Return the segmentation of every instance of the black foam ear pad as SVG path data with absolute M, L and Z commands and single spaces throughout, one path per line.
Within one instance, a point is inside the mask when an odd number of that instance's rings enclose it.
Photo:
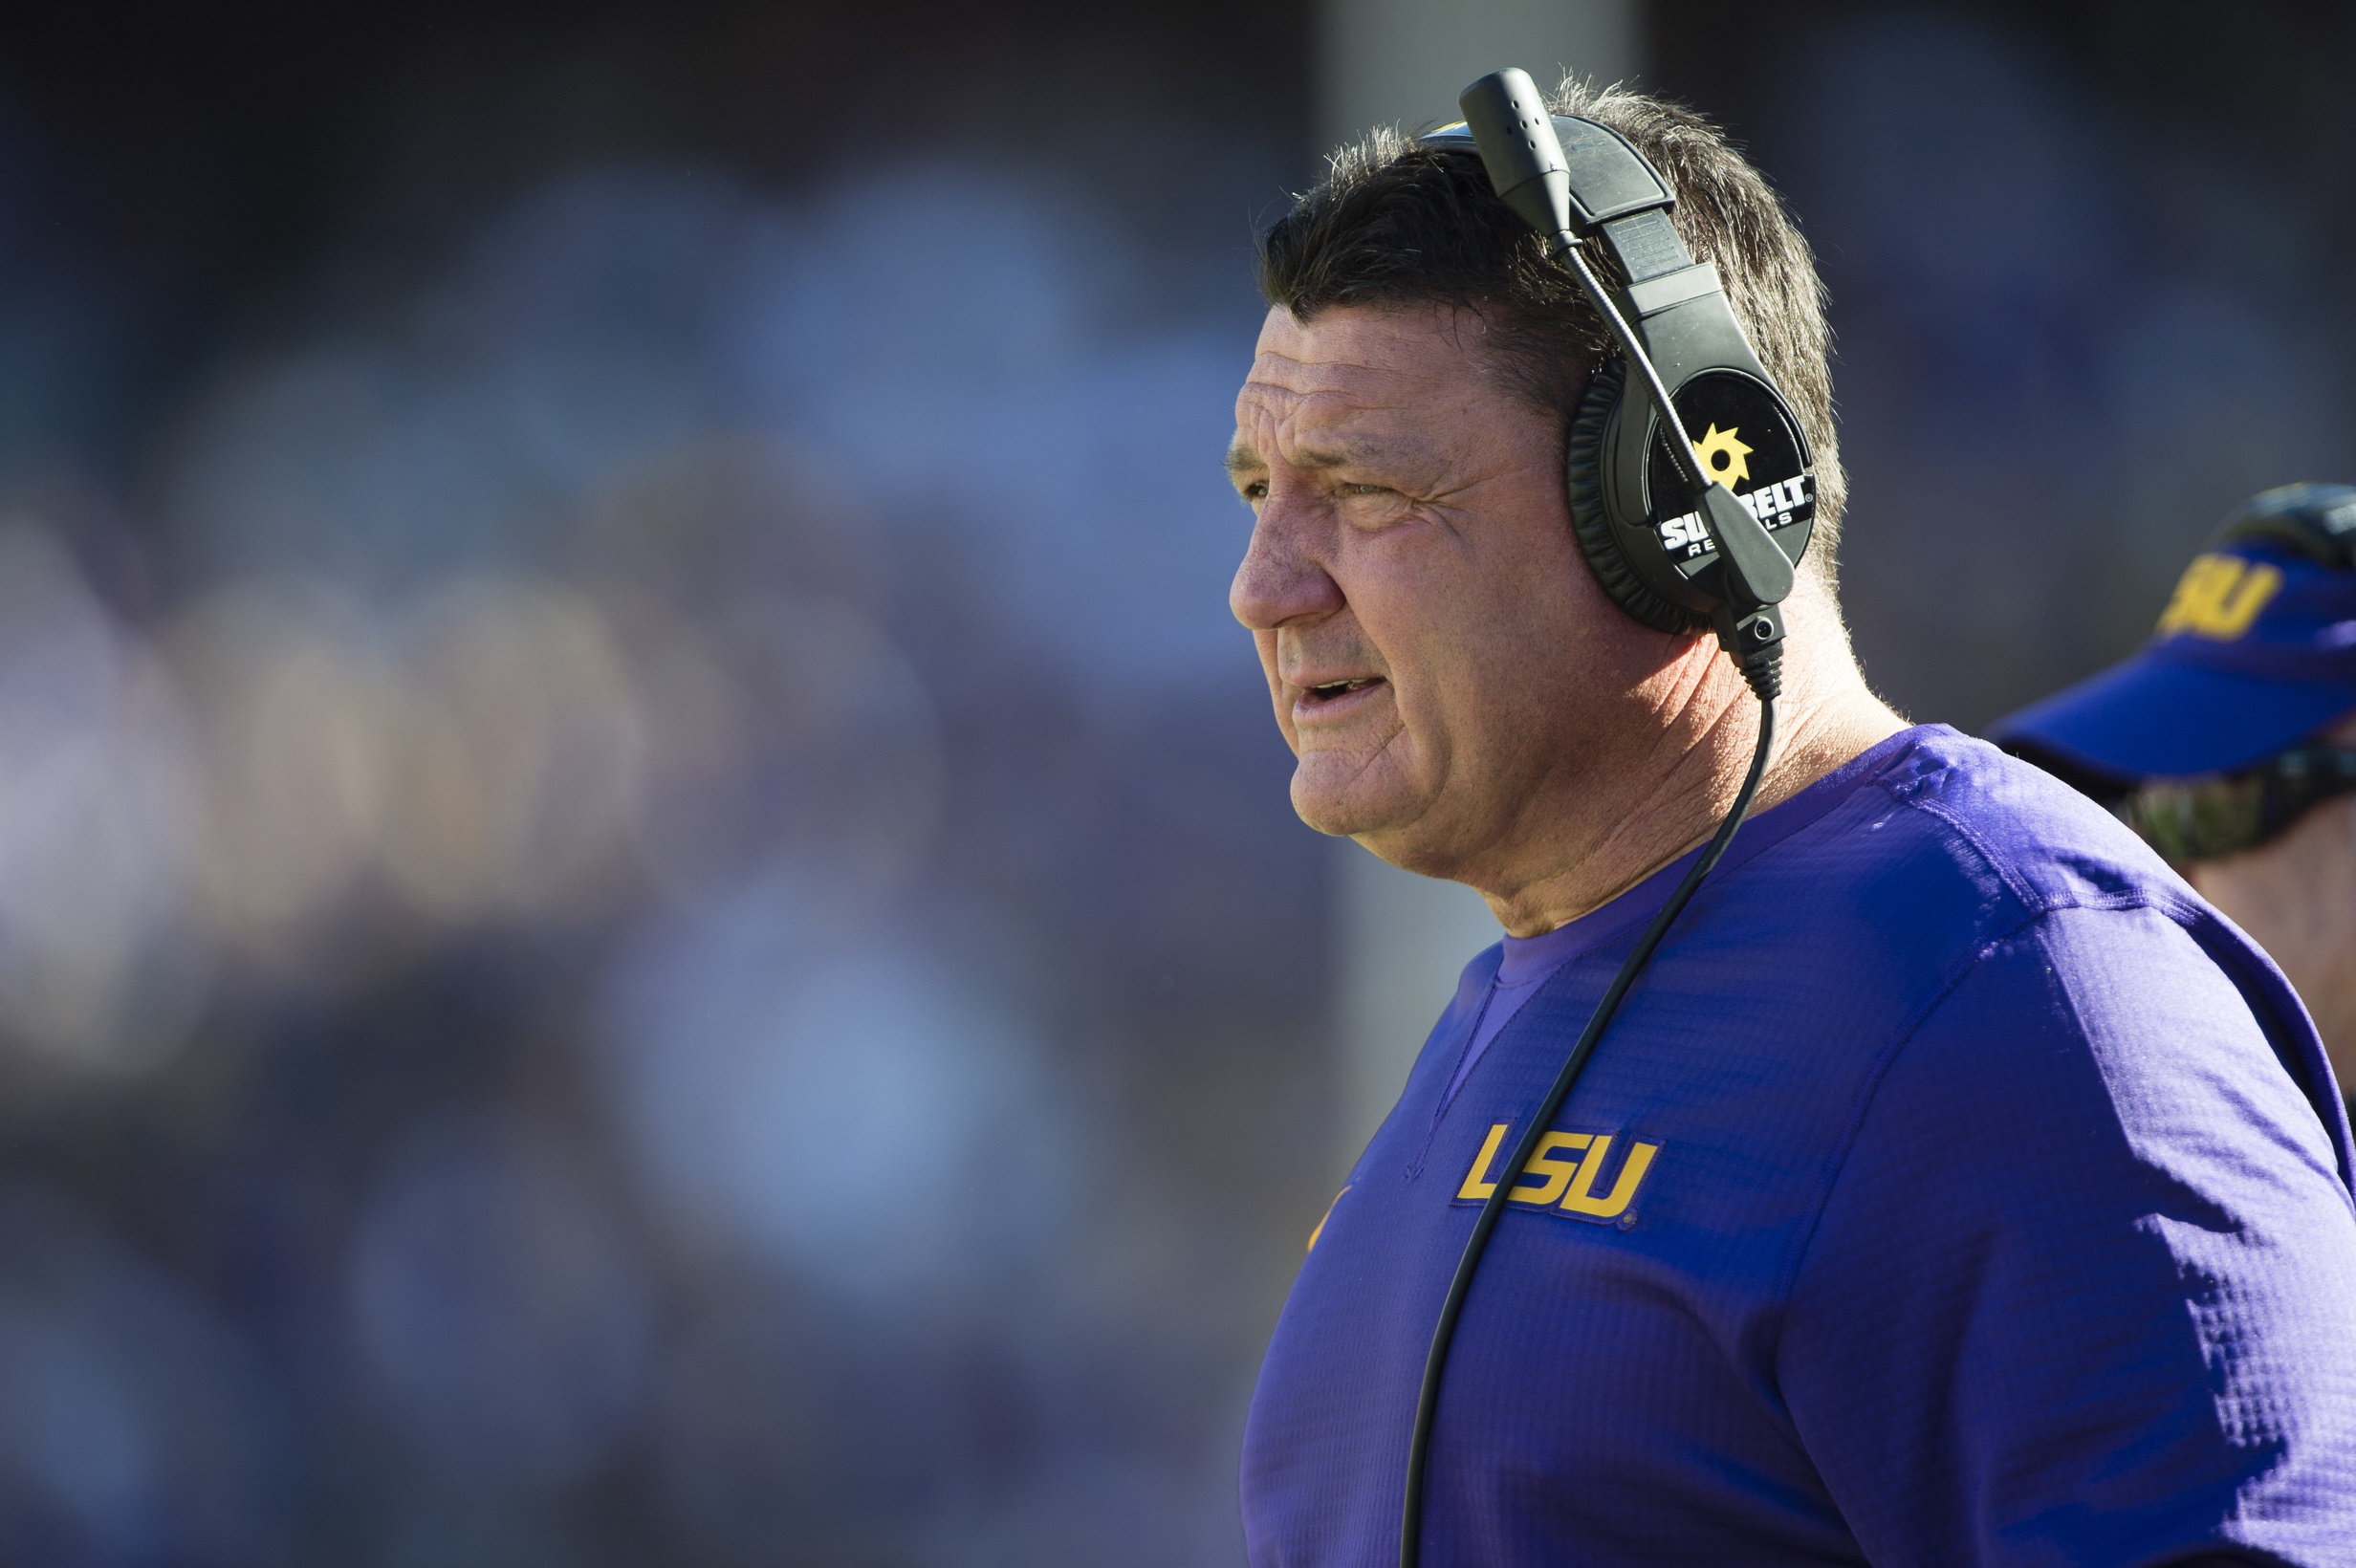
M 1607 515 L 1603 492 L 1601 470 L 1604 440 L 1625 382 L 1625 363 L 1615 355 L 1603 362 L 1593 375 L 1568 434 L 1565 456 L 1566 493 L 1576 537 L 1598 580 L 1608 597 L 1640 623 L 1659 631 L 1685 635 L 1707 628 L 1708 619 L 1672 602 L 1642 581 L 1629 562 Z

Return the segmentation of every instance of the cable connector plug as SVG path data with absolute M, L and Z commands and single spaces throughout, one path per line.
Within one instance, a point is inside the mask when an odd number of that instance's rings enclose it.
M 1762 702 L 1774 700 L 1780 692 L 1780 663 L 1785 628 L 1778 605 L 1770 603 L 1739 616 L 1730 607 L 1720 609 L 1712 618 L 1719 644 L 1735 664 L 1754 692 Z

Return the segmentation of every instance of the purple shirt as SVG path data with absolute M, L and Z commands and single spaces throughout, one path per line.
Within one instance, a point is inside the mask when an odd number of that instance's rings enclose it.
M 1577 922 L 1527 940 L 1508 936 L 1502 940 L 1500 962 L 1488 985 L 1477 1021 L 1448 1089 L 1447 1098 L 1451 1100 L 1490 1044 L 1543 984 L 1567 961 L 1601 938 L 1585 922 Z
M 1246 1436 L 1243 1512 L 1254 1568 L 1376 1568 L 1394 1561 L 1408 1429 L 1432 1323 L 1487 1184 L 1514 1178 L 1516 1191 L 1466 1304 L 1435 1424 L 1423 1556 L 1429 1568 L 1699 1563 L 2138 1568 L 2221 1554 L 2292 1565 L 2356 1563 L 2356 1235 L 2347 1122 L 2311 1024 L 2274 967 L 2108 816 L 2038 771 L 1937 726 L 1898 735 L 1749 823 L 1646 971 L 1532 1162 L 1516 1179 L 1497 1167 L 1612 973 L 1685 862 L 1516 953 L 1508 981 L 1536 986 L 1487 1006 L 1504 953 L 1479 956 L 1306 1257 L 1266 1357 Z M 1485 1051 L 1471 1051 L 1484 1010 L 1500 1016 Z

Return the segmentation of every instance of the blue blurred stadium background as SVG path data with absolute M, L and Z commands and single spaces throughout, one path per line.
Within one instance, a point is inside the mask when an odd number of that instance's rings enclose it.
M 1379 26 L 1386 0 L 1126 6 L 505 4 L 375 10 L 90 5 L 0 23 L 0 1561 L 55 1564 L 1234 1565 L 1233 1460 L 1256 1355 L 1352 1138 L 1352 872 L 1288 813 L 1285 757 L 1224 587 L 1247 527 L 1215 465 L 1258 315 L 1247 275 L 1252 227 L 1316 171 L 1352 28 Z M 1794 202 L 1832 284 L 1852 501 L 1844 592 L 1870 678 L 1913 716 L 1973 726 L 2131 646 L 2201 534 L 2242 493 L 2294 477 L 2355 477 L 2345 255 L 2356 207 L 2356 14 L 2301 4 L 1742 5 L 1612 5 L 1617 66 L 1726 122 Z M 1380 111 L 1412 126 L 1446 115 L 1446 95 Z

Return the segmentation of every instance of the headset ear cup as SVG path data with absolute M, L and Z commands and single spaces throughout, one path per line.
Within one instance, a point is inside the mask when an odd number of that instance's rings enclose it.
M 1575 536 L 1600 585 L 1612 600 L 1642 624 L 1666 633 L 1688 634 L 1707 628 L 1708 619 L 1679 606 L 1643 582 L 1629 562 L 1605 512 L 1601 472 L 1605 436 L 1625 386 L 1625 363 L 1615 355 L 1603 362 L 1593 375 L 1568 434 L 1565 455 L 1566 491 Z

